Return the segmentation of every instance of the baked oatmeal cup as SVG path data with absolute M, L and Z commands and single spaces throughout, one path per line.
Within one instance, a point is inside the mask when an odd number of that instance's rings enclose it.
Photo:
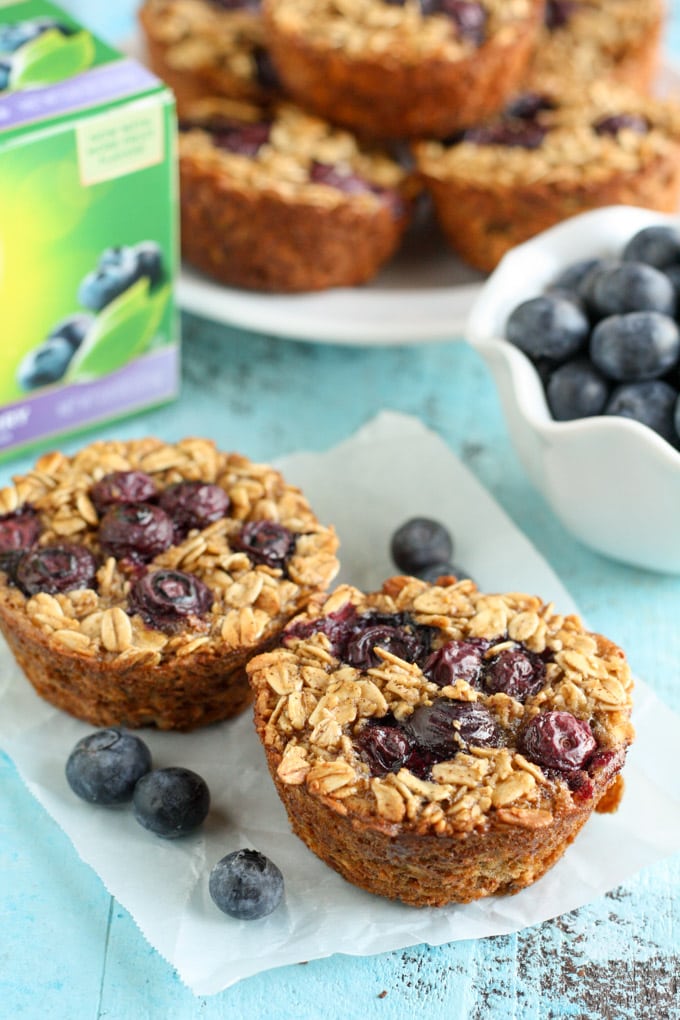
M 298 103 L 369 138 L 443 137 L 502 108 L 511 94 L 517 90 L 525 73 L 543 17 L 543 0 L 349 0 L 263 0 L 262 9 L 268 49 L 284 86 Z
M 517 95 L 500 115 L 443 141 L 424 141 L 413 146 L 418 169 L 434 201 L 437 217 L 449 243 L 467 263 L 489 272 L 509 249 L 568 217 L 598 207 L 620 204 L 639 206 L 663 212 L 676 212 L 680 198 L 680 106 L 677 102 L 654 100 L 609 82 L 596 82 L 584 90 L 531 92 Z
M 607 79 L 644 92 L 651 92 L 659 69 L 661 37 L 664 23 L 665 5 L 661 0 L 548 0 L 543 28 L 530 64 L 526 83 L 529 88 L 551 87 L 579 87 L 599 79 Z
M 33 470 L 0 491 L 0 628 L 14 657 L 38 693 L 52 704 L 91 724 L 187 730 L 233 716 L 251 700 L 244 664 L 249 656 L 270 646 L 287 622 L 313 594 L 326 588 L 338 570 L 336 534 L 319 523 L 302 494 L 270 466 L 253 463 L 237 453 L 220 452 L 208 439 L 186 438 L 174 444 L 148 438 L 126 441 L 96 441 L 70 457 L 56 451 L 40 457 Z
M 280 94 L 280 85 L 266 47 L 258 0 L 146 0 L 138 13 L 149 64 L 153 71 L 173 89 L 180 114 L 187 102 L 214 95 L 254 101 L 267 101 Z
M 397 249 L 409 218 L 414 178 L 384 151 L 360 144 L 353 135 L 289 104 L 266 107 L 215 99 L 191 104 L 182 119 L 179 148 L 181 221 L 183 254 L 187 261 L 221 282 L 249 289 L 279 292 L 297 292 L 360 284 L 370 280 Z
M 328 596 L 313 597 L 306 611 L 286 628 L 279 646 L 251 660 L 247 668 L 255 693 L 255 720 L 273 778 L 294 832 L 323 860 L 349 881 L 368 891 L 416 906 L 436 906 L 518 891 L 539 879 L 562 855 L 594 810 L 614 811 L 622 792 L 621 769 L 634 734 L 630 721 L 632 680 L 623 652 L 607 638 L 586 631 L 578 617 L 562 615 L 536 597 L 523 594 L 482 594 L 471 581 L 442 576 L 434 586 L 409 577 L 392 577 L 377 593 L 366 594 L 344 585 Z

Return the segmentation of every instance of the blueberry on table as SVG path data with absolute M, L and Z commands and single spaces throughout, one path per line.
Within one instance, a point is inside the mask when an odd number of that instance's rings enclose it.
M 583 358 L 571 361 L 557 367 L 547 379 L 546 394 L 552 417 L 559 421 L 571 420 L 602 414 L 609 394 L 609 383 L 588 359 Z
M 17 384 L 26 390 L 31 390 L 57 382 L 63 377 L 73 357 L 75 349 L 71 342 L 62 336 L 54 336 L 27 353 L 20 363 L 17 372 Z
M 108 804 L 122 803 L 131 799 L 138 780 L 151 770 L 151 753 L 142 739 L 117 728 L 99 730 L 79 740 L 69 755 L 66 765 L 66 777 L 70 787 L 77 796 L 91 803 Z
M 190 769 L 175 766 L 148 771 L 136 784 L 132 798 L 134 816 L 143 827 L 164 838 L 175 838 L 190 833 L 200 826 L 208 815 L 210 804 L 210 794 L 205 780 Z
M 680 263 L 680 229 L 667 225 L 655 225 L 643 229 L 634 235 L 626 245 L 623 251 L 622 258 L 626 261 L 642 262 L 660 269 L 665 269 L 673 264 Z
M 210 895 L 217 907 L 226 914 L 240 920 L 255 920 L 270 914 L 281 902 L 284 890 L 284 881 L 280 869 L 262 853 L 249 849 L 241 849 L 227 855 L 215 864 L 210 873 L 209 884 Z
M 602 320 L 594 329 L 590 341 L 590 357 L 595 366 L 608 378 L 621 382 L 650 380 L 661 376 L 675 365 L 680 355 L 680 330 L 671 317 L 652 311 L 641 311 L 618 315 L 614 315 Z
M 424 517 L 414 517 L 403 523 L 393 534 L 390 547 L 392 559 L 400 570 L 407 574 L 415 576 L 422 570 L 435 564 L 449 563 L 453 550 L 453 543 L 450 533 L 444 525 L 436 520 Z
M 604 414 L 630 418 L 648 426 L 673 445 L 677 446 L 679 441 L 677 404 L 678 400 L 678 390 L 663 380 L 654 380 L 644 382 L 625 384 L 615 389 L 605 408 Z
M 546 358 L 562 361 L 573 356 L 585 345 L 590 327 L 586 314 L 577 302 L 558 294 L 546 294 L 523 302 L 515 308 L 509 317 L 506 326 L 506 338 L 533 359 Z
M 675 313 L 676 297 L 672 283 L 664 273 L 657 269 L 641 262 L 628 261 L 617 265 L 602 269 L 593 280 L 591 305 L 599 318 L 636 311 L 654 311 L 671 316 Z

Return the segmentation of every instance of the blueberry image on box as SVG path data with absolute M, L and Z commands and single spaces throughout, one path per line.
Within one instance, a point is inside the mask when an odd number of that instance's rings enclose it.
M 89 32 L 71 27 L 53 18 L 43 17 L 0 26 L 0 53 L 4 58 L 0 63 L 0 91 L 8 89 L 21 90 L 48 86 L 81 73 L 89 68 L 95 60 L 95 43 Z
M 164 275 L 160 247 L 154 241 L 145 241 L 133 247 L 125 246 L 113 247 L 105 250 L 100 257 L 97 268 L 84 278 L 78 290 L 78 299 L 81 305 L 96 312 L 100 311 L 141 278 L 145 277 L 149 279 L 150 289 L 163 281 Z
M 93 321 L 93 315 L 79 313 L 68 317 L 54 327 L 44 342 L 26 354 L 19 366 L 17 373 L 18 384 L 25 390 L 31 390 L 57 382 L 63 377 L 76 351 L 84 340 Z

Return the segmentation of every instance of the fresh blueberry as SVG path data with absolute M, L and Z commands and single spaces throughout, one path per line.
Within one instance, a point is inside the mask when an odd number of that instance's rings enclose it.
M 255 920 L 270 914 L 281 902 L 284 890 L 284 881 L 280 869 L 269 859 L 258 851 L 242 849 L 224 856 L 211 870 L 209 881 L 210 896 L 220 910 L 232 917 L 242 920 Z
M 152 478 L 144 472 L 133 470 L 112 472 L 105 475 L 89 489 L 90 498 L 98 513 L 102 515 L 110 506 L 125 503 L 148 502 L 156 497 L 156 487 Z
M 680 441 L 680 394 L 676 399 L 674 409 L 674 414 L 673 416 L 675 432 L 675 440 L 676 446 Z
M 209 812 L 210 798 L 208 786 L 203 778 L 191 770 L 181 767 L 168 767 L 147 772 L 136 784 L 133 795 L 133 812 L 136 819 L 143 827 L 164 838 L 176 838 L 191 832 L 202 824 Z
M 579 296 L 579 289 L 583 281 L 587 276 L 595 267 L 600 265 L 601 260 L 594 258 L 588 258 L 572 263 L 563 269 L 551 283 L 547 289 L 550 291 L 567 292 Z
M 137 781 L 151 769 L 151 754 L 146 744 L 138 737 L 115 728 L 110 728 L 95 732 L 79 740 L 68 757 L 66 765 L 66 778 L 73 792 L 89 803 L 113 804 L 131 800 Z
M 161 508 L 149 503 L 117 503 L 109 506 L 100 522 L 99 531 L 99 540 L 104 551 L 117 559 L 128 558 L 137 562 L 144 562 L 152 559 L 169 548 L 173 544 L 174 530 L 172 521 Z
M 615 266 L 602 269 L 594 278 L 592 286 L 592 306 L 599 318 L 636 311 L 652 311 L 671 316 L 675 313 L 676 301 L 674 289 L 666 275 L 658 269 L 640 262 L 628 261 Z
M 459 580 L 466 579 L 471 580 L 470 574 L 463 568 L 448 561 L 431 564 L 426 567 L 420 569 L 414 576 L 433 585 L 440 577 L 447 576 L 451 576 L 455 577 Z
M 594 291 L 599 275 L 620 264 L 619 260 L 608 258 L 602 259 L 595 259 L 591 268 L 583 273 L 577 285 L 576 293 L 583 306 L 593 319 L 597 319 L 597 311 L 595 305 Z
M 94 321 L 94 317 L 85 313 L 76 313 L 64 319 L 54 326 L 47 338 L 48 341 L 59 338 L 67 341 L 71 346 L 73 351 L 77 350 L 85 339 Z
M 547 399 L 553 418 L 559 421 L 564 421 L 597 415 L 603 412 L 609 393 L 609 384 L 588 359 L 583 358 L 563 364 L 554 370 L 548 380 L 546 390 Z
M 659 377 L 674 366 L 680 354 L 680 332 L 675 322 L 669 317 L 654 311 L 640 311 L 619 315 L 614 315 L 600 321 L 593 331 L 590 342 L 590 357 L 595 366 L 609 378 L 619 382 L 648 380 Z
M 132 285 L 139 278 L 137 260 L 131 249 L 122 247 L 120 259 L 117 263 L 107 262 L 85 276 L 78 289 L 78 299 L 81 305 L 95 312 L 99 312 Z
M 634 235 L 624 247 L 622 257 L 625 261 L 642 262 L 660 269 L 664 269 L 674 264 L 680 263 L 680 229 L 672 226 L 662 225 L 646 227 Z
M 390 547 L 392 559 L 400 570 L 415 576 L 420 571 L 435 564 L 449 563 L 453 550 L 453 543 L 450 533 L 444 525 L 436 520 L 424 517 L 414 517 L 403 523 L 393 534 Z
M 17 382 L 24 390 L 31 390 L 57 382 L 63 377 L 74 355 L 74 348 L 70 342 L 62 336 L 56 336 L 49 339 L 26 354 L 20 363 L 17 372 Z
M 596 742 L 588 722 L 579 719 L 565 711 L 548 711 L 534 717 L 527 725 L 520 737 L 520 748 L 528 759 L 544 767 L 560 769 L 577 769 L 586 763 L 596 750 Z
M 585 344 L 590 328 L 588 319 L 581 307 L 575 302 L 559 295 L 547 294 L 525 301 L 518 305 L 509 316 L 506 327 L 506 338 L 522 350 L 531 358 L 544 357 L 562 361 L 576 354 Z
M 678 390 L 662 380 L 654 380 L 645 382 L 631 383 L 616 388 L 605 408 L 604 414 L 630 418 L 648 426 L 673 445 L 678 445 L 677 413 Z
M 522 647 L 504 649 L 485 664 L 484 677 L 484 685 L 489 693 L 503 693 L 521 702 L 537 692 L 544 686 L 546 675 L 545 663 L 539 656 Z
M 170 633 L 184 626 L 188 617 L 204 617 L 210 610 L 214 601 L 214 596 L 206 584 L 194 575 L 167 568 L 153 571 L 135 580 L 130 591 L 129 602 L 129 613 L 138 613 L 150 627 Z
M 246 553 L 254 564 L 262 564 L 274 569 L 283 569 L 286 561 L 294 550 L 296 538 L 287 528 L 274 521 L 260 520 L 245 523 L 233 541 L 234 547 Z
M 23 553 L 17 562 L 14 573 L 16 584 L 25 595 L 30 596 L 40 593 L 55 594 L 82 588 L 94 587 L 97 565 L 96 561 L 90 550 L 83 546 L 72 544 L 65 545 L 36 547 Z
M 670 281 L 674 289 L 676 300 L 676 304 L 680 307 L 680 263 L 664 267 L 662 271 Z

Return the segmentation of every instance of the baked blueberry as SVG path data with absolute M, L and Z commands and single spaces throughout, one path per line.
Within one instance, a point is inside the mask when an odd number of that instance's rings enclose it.
M 553 417 L 559 421 L 565 421 L 602 414 L 610 391 L 609 383 L 588 359 L 581 358 L 566 363 L 554 369 L 548 379 L 546 389 L 547 400 Z
M 132 800 L 134 818 L 145 828 L 164 838 L 176 838 L 192 832 L 202 824 L 209 812 L 210 798 L 208 786 L 202 777 L 190 769 L 175 766 L 150 771 L 140 778 L 135 787 Z
M 546 26 L 551 32 L 567 25 L 573 14 L 579 5 L 579 0 L 547 0 L 544 18 Z
M 356 737 L 355 742 L 363 759 L 369 766 L 372 775 L 378 776 L 398 772 L 400 768 L 405 767 L 415 748 L 414 744 L 403 728 L 391 717 L 383 717 L 377 720 L 369 720 Z
M 624 261 L 642 262 L 660 269 L 664 269 L 674 264 L 680 263 L 680 229 L 667 225 L 658 225 L 645 228 L 634 235 L 623 249 L 622 257 Z
M 54 336 L 27 353 L 20 363 L 17 372 L 17 382 L 24 390 L 31 390 L 57 382 L 64 376 L 73 357 L 75 348 L 69 341 L 62 336 Z
M 650 380 L 661 376 L 675 365 L 680 354 L 680 332 L 677 325 L 670 317 L 654 311 L 639 311 L 608 317 L 597 324 L 590 339 L 590 357 L 595 366 L 608 378 L 619 382 Z
M 593 124 L 593 129 L 597 135 L 607 135 L 616 136 L 621 131 L 628 131 L 640 134 L 646 134 L 649 129 L 649 122 L 646 117 L 640 114 L 628 112 L 624 112 L 619 114 L 608 115 L 600 119 Z
M 271 58 L 269 51 L 263 47 L 257 45 L 252 52 L 252 56 L 255 66 L 255 76 L 258 83 L 264 90 L 274 91 L 280 89 L 281 85 L 278 73 Z
M 23 553 L 16 563 L 14 578 L 17 585 L 25 595 L 31 596 L 41 592 L 55 594 L 81 588 L 89 588 L 94 587 L 97 565 L 94 556 L 86 547 L 74 544 L 66 543 L 62 545 L 36 547 Z
M 521 702 L 539 691 L 545 685 L 546 673 L 545 663 L 539 656 L 522 647 L 506 648 L 485 663 L 484 676 L 484 687 L 491 693 L 503 693 Z
M 494 145 L 532 150 L 539 148 L 547 134 L 548 128 L 534 120 L 527 120 L 520 117 L 504 118 L 494 123 L 468 128 L 456 137 L 456 141 L 462 141 L 481 146 Z
M 134 561 L 143 562 L 150 560 L 166 550 L 173 544 L 174 530 L 172 521 L 161 508 L 152 504 L 140 502 L 141 503 L 117 503 L 109 506 L 100 522 L 99 531 L 99 540 L 104 551 L 118 559 L 127 558 Z
M 212 868 L 209 880 L 209 892 L 217 907 L 229 916 L 242 920 L 255 920 L 270 914 L 281 902 L 284 890 L 284 881 L 281 871 L 269 858 L 257 851 L 249 849 L 241 849 L 225 856 Z
M 358 669 L 368 669 L 380 665 L 381 660 L 374 650 L 378 647 L 385 650 L 407 662 L 416 662 L 424 658 L 429 651 L 429 637 L 422 628 L 404 626 L 400 618 L 395 618 L 394 623 L 380 621 L 372 622 L 370 615 L 366 615 L 364 625 L 362 618 L 358 616 L 356 625 L 352 628 L 342 655 L 342 660 Z
M 111 506 L 126 503 L 148 502 L 156 497 L 156 487 L 152 478 L 144 472 L 137 470 L 111 472 L 104 476 L 89 489 L 90 498 L 100 516 Z
M 271 121 L 263 121 L 250 123 L 224 120 L 214 125 L 197 125 L 211 133 L 215 147 L 237 154 L 249 157 L 253 157 L 257 155 L 261 147 L 267 143 L 270 136 L 272 125 Z
M 68 757 L 65 772 L 70 787 L 77 796 L 91 803 L 112 804 L 130 801 L 136 784 L 141 777 L 150 771 L 152 762 L 149 747 L 138 737 L 114 727 L 95 732 L 79 740 Z
M 665 274 L 656 268 L 641 262 L 628 261 L 620 264 L 602 269 L 593 279 L 591 304 L 599 318 L 636 311 L 654 311 L 671 316 L 675 313 L 676 303 L 674 288 Z
M 604 410 L 605 414 L 630 418 L 648 426 L 673 445 L 678 445 L 677 412 L 678 390 L 663 380 L 652 380 L 643 382 L 631 383 L 617 387 L 614 391 Z
M 524 92 L 513 98 L 509 104 L 504 108 L 504 117 L 519 118 L 525 120 L 533 120 L 542 112 L 555 109 L 555 103 L 550 97 L 538 92 Z
M 197 481 L 186 481 L 173 484 L 161 491 L 159 498 L 159 505 L 172 520 L 177 534 L 182 535 L 193 529 L 202 529 L 225 516 L 229 507 L 229 496 L 219 485 Z
M 464 640 L 452 640 L 431 654 L 423 666 L 423 673 L 430 680 L 441 687 L 452 685 L 457 679 L 462 679 L 474 687 L 479 687 L 484 663 L 484 654 L 490 642 L 480 639 L 469 638 Z
M 6 571 L 10 578 L 14 578 L 15 569 L 19 558 L 24 551 L 34 546 L 42 530 L 42 526 L 37 513 L 30 507 L 25 507 L 12 513 L 0 516 L 0 570 Z
M 308 170 L 310 182 L 326 185 L 337 189 L 347 194 L 373 194 L 383 199 L 390 208 L 396 219 L 404 213 L 404 202 L 396 189 L 383 187 L 373 183 L 346 167 L 323 163 L 318 161 L 313 161 Z
M 595 752 L 597 745 L 589 724 L 566 711 L 548 711 L 534 717 L 525 728 L 520 737 L 520 748 L 528 759 L 544 767 L 559 769 L 578 769 L 585 765 Z
M 503 738 L 500 730 L 489 710 L 481 704 L 438 698 L 431 704 L 418 706 L 404 724 L 404 729 L 418 747 L 434 756 L 435 761 L 448 760 L 460 750 L 471 746 L 498 747 L 503 745 Z
M 560 362 L 571 357 L 585 346 L 590 328 L 588 318 L 578 303 L 560 295 L 546 294 L 522 302 L 511 312 L 506 325 L 506 338 L 522 350 L 532 359 L 546 357 Z
M 392 558 L 398 568 L 408 574 L 417 576 L 419 571 L 436 564 L 449 563 L 453 550 L 453 543 L 449 530 L 440 522 L 428 517 L 414 517 L 403 523 L 393 534 L 390 547 Z
M 275 569 L 283 569 L 286 561 L 295 548 L 295 537 L 288 529 L 274 521 L 263 520 L 247 522 L 235 538 L 233 543 L 235 548 L 247 553 L 253 563 L 265 565 Z
M 136 579 L 131 588 L 129 599 L 129 611 L 140 615 L 149 626 L 171 633 L 183 625 L 189 617 L 205 617 L 212 607 L 214 597 L 207 585 L 194 575 L 167 568 L 150 572 Z

